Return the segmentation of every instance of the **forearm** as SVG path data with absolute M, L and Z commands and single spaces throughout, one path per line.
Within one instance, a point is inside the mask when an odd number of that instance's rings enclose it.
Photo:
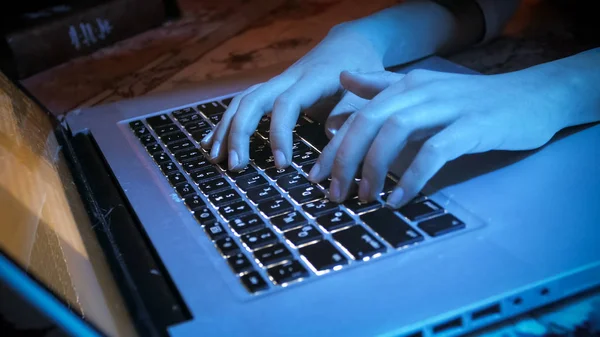
M 460 49 L 478 42 L 484 34 L 485 26 L 482 16 L 475 4 L 465 8 L 459 13 L 453 13 L 446 8 L 432 1 L 406 1 L 398 5 L 357 20 L 345 23 L 335 28 L 335 30 L 348 30 L 365 36 L 374 46 L 381 55 L 385 67 L 409 62 L 429 55 L 448 52 Z

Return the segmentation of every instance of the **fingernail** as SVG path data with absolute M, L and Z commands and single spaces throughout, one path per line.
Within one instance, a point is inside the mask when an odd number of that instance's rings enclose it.
M 341 197 L 340 186 L 338 179 L 334 178 L 333 178 L 331 182 L 329 191 L 331 200 L 335 201 L 339 201 Z
M 281 150 L 276 150 L 274 154 L 274 157 L 276 166 L 280 168 L 286 165 L 286 160 L 285 156 Z
M 215 159 L 218 155 L 220 147 L 220 143 L 219 141 L 215 141 L 213 144 L 210 155 L 211 155 L 211 159 Z
M 210 132 L 202 139 L 201 143 L 204 145 L 206 145 L 209 141 L 209 140 L 212 136 L 213 131 L 212 133 L 212 131 Z
M 228 162 L 229 162 L 229 169 L 231 170 L 236 169 L 239 164 L 239 158 L 237 152 L 232 150 L 231 152 L 230 150 Z
M 361 179 L 359 186 L 359 199 L 363 201 L 368 201 L 371 193 L 370 188 L 370 184 L 368 180 L 369 179 Z
M 389 206 L 393 208 L 397 208 L 399 207 L 401 202 L 404 195 L 404 190 L 400 187 L 396 187 L 388 197 L 386 202 Z
M 315 177 L 319 174 L 320 166 L 318 162 L 312 167 L 312 168 L 309 174 L 309 180 L 314 181 L 315 181 Z

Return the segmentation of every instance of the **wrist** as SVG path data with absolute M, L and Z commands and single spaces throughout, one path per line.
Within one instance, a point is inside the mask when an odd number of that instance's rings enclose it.
M 554 61 L 539 65 L 535 68 L 542 73 L 545 81 L 550 84 L 556 96 L 557 103 L 561 110 L 561 128 L 600 121 L 600 47 Z

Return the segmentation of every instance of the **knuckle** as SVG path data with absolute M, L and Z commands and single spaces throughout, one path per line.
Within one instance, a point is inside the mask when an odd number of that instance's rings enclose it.
M 402 130 L 407 129 L 411 127 L 412 123 L 411 119 L 409 117 L 405 115 L 400 113 L 396 113 L 389 118 L 387 122 L 391 127 Z

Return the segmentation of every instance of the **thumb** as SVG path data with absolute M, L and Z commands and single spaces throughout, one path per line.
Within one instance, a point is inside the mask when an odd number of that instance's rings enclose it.
M 327 136 L 331 139 L 342 126 L 346 121 L 348 117 L 357 111 L 368 103 L 368 100 L 361 98 L 350 92 L 346 91 L 340 100 L 337 104 L 331 111 L 326 121 L 325 126 Z
M 371 99 L 388 87 L 402 79 L 405 75 L 387 71 L 383 71 L 366 73 L 352 73 L 344 70 L 340 75 L 340 83 L 344 88 L 358 96 L 365 99 Z

